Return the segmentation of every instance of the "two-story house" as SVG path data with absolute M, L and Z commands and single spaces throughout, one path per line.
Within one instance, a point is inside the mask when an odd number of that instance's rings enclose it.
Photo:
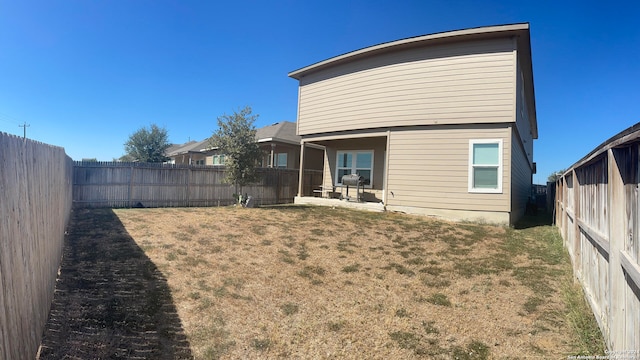
M 538 138 L 529 30 L 527 23 L 474 28 L 414 37 L 376 45 L 334 57 L 291 72 L 289 76 L 299 81 L 297 133 L 301 138 L 301 165 L 309 148 L 324 147 L 323 194 L 327 198 L 340 186 L 343 174 L 358 174 L 364 178 L 365 200 L 379 202 L 388 210 L 450 218 L 512 224 L 524 214 L 531 190 L 535 164 L 533 160 L 533 140 Z M 315 199 L 299 195 L 296 203 L 310 203 Z

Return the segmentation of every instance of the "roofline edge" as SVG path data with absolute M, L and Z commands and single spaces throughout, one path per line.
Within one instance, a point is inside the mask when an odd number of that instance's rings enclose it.
M 470 36 L 503 32 L 512 32 L 528 30 L 531 28 L 529 22 L 486 26 L 455 30 L 423 35 L 401 39 L 383 43 L 363 48 L 326 59 L 290 72 L 286 75 L 299 81 L 303 73 L 338 62 L 369 53 L 380 51 L 399 46 L 434 40 L 451 38 L 451 39 L 464 36 Z

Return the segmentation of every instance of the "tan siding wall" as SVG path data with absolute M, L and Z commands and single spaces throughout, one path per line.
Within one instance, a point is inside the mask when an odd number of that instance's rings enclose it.
M 533 161 L 533 141 L 527 106 L 521 69 L 518 65 L 517 78 L 516 105 L 516 125 L 512 130 L 512 198 L 511 205 L 512 209 L 511 222 L 517 221 L 525 212 L 527 202 L 531 193 Z
M 530 163 L 533 163 L 533 141 L 530 122 L 528 114 L 528 105 L 526 102 L 526 98 L 524 95 L 524 85 L 522 81 L 522 73 L 520 68 L 518 65 L 517 80 L 517 88 L 516 101 L 517 105 L 516 118 L 516 129 L 521 140 L 526 153 L 527 158 Z
M 512 212 L 511 221 L 512 223 L 518 220 L 525 212 L 527 202 L 531 193 L 532 183 L 532 171 L 522 146 L 518 144 L 519 140 L 517 139 L 516 128 L 514 127 L 512 131 L 513 137 L 513 143 L 511 156 L 512 158 L 512 176 Z
M 434 126 L 392 131 L 390 138 L 388 187 L 389 191 L 388 204 L 392 206 L 408 206 L 441 209 L 509 212 L 510 205 L 510 187 L 509 183 L 510 167 L 510 127 L 506 124 L 494 125 L 450 126 Z M 503 139 L 503 192 L 499 194 L 468 193 L 469 139 Z
M 333 187 L 336 182 L 334 178 L 336 174 L 332 170 L 332 168 L 335 168 L 336 160 L 336 156 L 337 152 L 335 148 L 327 147 L 324 155 L 325 157 L 324 161 L 323 174 L 323 180 L 322 187 L 329 188 Z
M 434 46 L 424 49 L 420 48 L 388 53 L 371 58 L 334 67 L 302 78 L 300 82 L 298 130 L 300 135 L 366 128 L 435 124 L 512 122 L 515 110 L 514 97 L 514 87 L 515 59 L 514 44 L 510 39 L 496 39 L 464 43 Z

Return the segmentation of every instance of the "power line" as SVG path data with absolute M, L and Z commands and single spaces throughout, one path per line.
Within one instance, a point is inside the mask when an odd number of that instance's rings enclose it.
M 20 123 L 16 118 L 0 112 L 0 121 L 2 121 L 8 123 L 18 124 Z

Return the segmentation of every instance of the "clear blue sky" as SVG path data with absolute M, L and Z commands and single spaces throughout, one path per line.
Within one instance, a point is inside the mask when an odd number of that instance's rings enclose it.
M 216 117 L 249 104 L 259 116 L 258 127 L 284 120 L 296 121 L 297 81 L 287 77 L 287 72 L 352 50 L 402 38 L 464 28 L 519 22 L 530 22 L 539 133 L 533 156 L 539 167 L 534 182 L 543 183 L 552 171 L 568 167 L 606 139 L 640 120 L 640 3 L 633 1 L 363 1 L 212 1 L 114 0 L 0 1 L 0 132 L 22 135 L 20 124 L 26 122 L 28 138 L 63 147 L 72 159 L 91 158 L 108 161 L 123 155 L 123 144 L 136 129 L 155 123 L 167 129 L 172 143 L 208 138 L 216 128 Z

